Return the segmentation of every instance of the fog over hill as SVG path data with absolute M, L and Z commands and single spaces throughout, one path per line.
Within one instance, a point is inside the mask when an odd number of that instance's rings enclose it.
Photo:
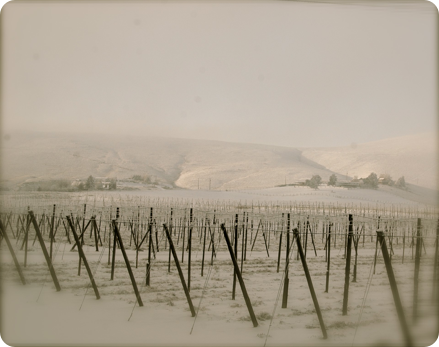
M 270 187 L 302 181 L 318 174 L 326 181 L 332 173 L 336 173 L 340 179 L 345 179 L 345 175 L 365 177 L 371 172 L 391 174 L 394 179 L 404 175 L 408 182 L 431 188 L 435 186 L 436 172 L 436 148 L 433 134 L 391 139 L 344 148 L 312 149 L 300 149 L 275 146 L 202 140 L 114 135 L 59 133 L 12 133 L 2 141 L 2 182 L 10 187 L 31 180 L 87 178 L 90 174 L 96 177 L 116 177 L 120 179 L 128 178 L 134 175 L 146 175 L 159 182 L 190 189 L 214 189 L 218 190 L 260 188 Z
M 372 172 L 379 174 L 389 173 L 394 180 L 402 176 L 405 177 L 406 182 L 433 189 L 437 189 L 438 179 L 437 171 L 438 157 L 438 148 L 436 134 L 432 132 L 386 139 L 384 140 L 359 144 L 355 144 L 345 147 L 321 148 L 308 148 L 303 150 L 302 155 L 317 162 L 330 170 L 352 177 L 356 176 L 361 177 L 366 177 Z

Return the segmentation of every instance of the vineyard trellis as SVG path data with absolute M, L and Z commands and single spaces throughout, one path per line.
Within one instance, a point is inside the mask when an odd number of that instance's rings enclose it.
M 427 247 L 434 247 L 432 300 L 439 296 L 438 273 L 438 260 L 439 210 L 435 207 L 364 205 L 324 203 L 242 203 L 235 202 L 123 197 L 95 197 L 92 202 L 86 194 L 72 197 L 48 195 L 37 198 L 30 195 L 2 196 L 2 209 L 0 215 L 0 244 L 4 239 L 12 256 L 23 285 L 27 282 L 17 259 L 16 251 L 23 255 L 23 268 L 27 267 L 28 243 L 29 236 L 38 240 L 57 291 L 61 290 L 52 261 L 54 243 L 72 244 L 70 233 L 75 241 L 70 251 L 78 251 L 78 277 L 84 264 L 97 299 L 101 298 L 98 287 L 82 247 L 86 241 L 87 230 L 97 253 L 100 247 L 108 247 L 108 264 L 112 264 L 110 281 L 114 279 L 116 250 L 121 249 L 138 305 L 143 306 L 141 297 L 126 249 L 132 250 L 135 255 L 135 269 L 139 264 L 139 255 L 145 242 L 148 254 L 145 265 L 145 286 L 151 286 L 151 280 L 154 276 L 154 261 L 158 252 L 168 251 L 167 273 L 171 272 L 171 254 L 178 272 L 192 316 L 196 315 L 190 294 L 193 258 L 193 252 L 202 252 L 200 277 L 204 275 L 205 252 L 211 252 L 211 265 L 223 255 L 229 253 L 233 268 L 232 300 L 235 300 L 236 282 L 238 278 L 254 327 L 258 325 L 242 276 L 245 271 L 245 262 L 250 259 L 254 250 L 270 259 L 270 248 L 276 250 L 276 272 L 279 273 L 284 258 L 282 305 L 282 309 L 288 307 L 289 277 L 289 268 L 293 252 L 292 244 L 296 243 L 296 259 L 301 261 L 324 338 L 327 333 L 306 260 L 311 257 L 320 257 L 324 252 L 325 284 L 321 292 L 330 293 L 331 249 L 342 251 L 345 262 L 345 280 L 341 311 L 344 316 L 348 314 L 349 283 L 364 280 L 358 277 L 357 267 L 361 248 L 373 258 L 373 274 L 381 252 L 383 256 L 401 323 L 405 342 L 412 343 L 407 322 L 401 317 L 402 303 L 395 291 L 397 286 L 391 266 L 399 252 L 401 264 L 407 263 L 406 248 L 410 247 L 414 264 L 413 321 L 418 315 L 418 289 L 421 259 L 427 252 Z M 187 276 L 185 280 L 181 266 L 186 255 Z M 8 235 L 17 241 L 15 251 Z M 177 252 L 181 246 L 181 257 Z M 57 232 L 64 227 L 64 233 Z M 355 252 L 352 258 L 352 244 Z M 351 275 L 351 262 L 354 270 Z M 46 243 L 50 246 L 47 252 Z

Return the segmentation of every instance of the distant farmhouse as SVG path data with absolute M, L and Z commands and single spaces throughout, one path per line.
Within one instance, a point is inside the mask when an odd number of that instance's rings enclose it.
M 103 177 L 95 177 L 89 176 L 93 178 L 93 188 L 91 189 L 103 190 L 117 189 L 117 179 L 113 178 Z M 71 182 L 71 186 L 80 189 L 78 190 L 86 189 L 89 178 L 87 179 L 75 179 L 75 180 Z

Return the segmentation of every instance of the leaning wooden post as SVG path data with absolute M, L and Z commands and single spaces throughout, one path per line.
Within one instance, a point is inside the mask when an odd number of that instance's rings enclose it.
M 69 216 L 65 217 L 67 218 L 68 224 L 69 224 L 76 243 L 77 244 L 78 252 L 80 256 L 83 260 L 84 261 L 84 265 L 88 274 L 94 291 L 96 296 L 96 299 L 100 299 L 100 297 L 99 292 L 97 287 L 91 270 L 89 266 L 88 262 L 84 253 L 82 247 L 80 240 L 75 230 L 73 223 L 70 218 Z
M 18 261 L 15 254 L 12 244 L 11 244 L 8 236 L 1 220 L 0 218 L 0 227 L 1 235 L 5 240 L 6 242 L 14 262 L 16 268 L 18 272 L 23 285 L 27 284 L 26 283 L 24 276 Z
M 258 327 L 258 322 L 253 310 L 250 299 L 246 290 L 246 289 L 236 258 L 226 231 L 224 223 L 222 223 L 221 226 L 224 236 L 234 267 L 236 275 L 240 284 L 241 289 L 252 321 L 254 327 Z
M 282 308 L 287 308 L 288 297 L 289 281 L 289 268 L 290 246 L 290 215 L 288 212 L 287 219 L 287 225 L 286 234 L 287 238 L 286 243 L 287 241 L 286 250 L 286 258 L 285 267 L 284 284 L 283 293 L 282 304 Z
M 42 234 L 41 233 L 37 222 L 33 213 L 33 211 L 29 211 L 29 214 L 37 236 L 47 264 L 57 291 L 61 290 L 55 271 L 53 267 L 52 262 L 47 251 Z
M 234 235 L 234 255 L 236 261 L 237 255 L 237 240 L 238 222 L 238 214 L 235 215 Z M 232 294 L 232 300 L 235 300 L 236 288 L 236 269 L 234 269 L 233 277 Z
M 386 244 L 384 235 L 384 231 L 377 231 L 377 237 L 381 246 L 382 253 L 386 268 L 393 296 L 397 312 L 402 330 L 405 340 L 406 346 L 413 346 L 413 343 L 408 324 L 407 323 L 402 305 L 398 290 L 397 285 L 394 274 Z
M 143 303 L 133 274 L 130 263 L 123 245 L 122 239 L 117 226 L 116 220 L 113 220 L 112 223 L 114 231 L 114 237 L 116 238 L 120 248 L 122 252 L 123 257 L 125 261 L 126 265 L 132 284 L 135 293 L 139 306 L 143 306 Z
M 417 224 L 416 247 L 415 260 L 414 281 L 414 285 L 413 308 L 413 321 L 416 322 L 418 317 L 418 295 L 419 277 L 420 261 L 422 248 L 421 229 L 421 218 L 417 218 Z
M 351 249 L 353 233 L 353 223 L 352 214 L 349 214 L 349 224 L 347 244 L 346 264 L 345 271 L 345 282 L 344 286 L 343 307 L 343 315 L 347 315 L 347 307 L 348 303 L 349 287 L 350 267 L 351 259 Z
M 307 281 L 308 285 L 312 298 L 318 318 L 323 335 L 324 340 L 327 338 L 327 334 L 322 315 L 316 295 L 313 286 L 311 278 L 308 267 L 307 268 L 306 258 L 303 251 L 300 240 L 299 232 L 296 227 L 293 231 L 293 236 L 296 240 L 297 248 L 303 267 Z
M 331 233 L 332 223 L 329 223 L 328 227 L 327 246 L 327 262 L 326 281 L 326 287 L 325 292 L 328 293 L 329 286 L 330 268 L 330 258 L 331 240 Z
M 173 242 L 167 227 L 166 224 L 162 224 L 165 231 L 173 257 L 174 257 L 175 264 L 177 268 L 180 279 L 187 299 L 192 316 L 193 318 L 196 314 L 190 295 L 189 291 L 186 285 L 181 267 L 174 247 Z
M 53 211 L 50 228 L 50 232 L 49 236 L 50 240 L 50 258 L 53 259 L 52 257 L 53 249 L 54 234 L 54 230 L 55 212 L 56 206 L 54 203 L 53 207 Z

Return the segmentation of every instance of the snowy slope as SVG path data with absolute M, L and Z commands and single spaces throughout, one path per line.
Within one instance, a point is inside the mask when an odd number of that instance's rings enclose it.
M 134 175 L 147 175 L 157 181 L 191 189 L 214 189 L 221 190 L 266 188 L 305 180 L 318 173 L 326 181 L 333 172 L 337 173 L 340 179 L 344 179 L 347 172 L 349 176 L 365 177 L 371 172 L 391 174 L 394 179 L 404 175 L 407 182 L 434 188 L 436 176 L 436 149 L 434 136 L 430 134 L 392 139 L 350 147 L 319 149 L 300 149 L 265 145 L 220 142 L 216 141 L 107 135 L 96 134 L 40 133 L 16 133 L 10 135 L 9 139 L 3 139 L 2 148 L 2 181 L 9 185 L 19 184 L 27 180 L 87 178 L 90 174 L 96 177 L 115 177 L 119 179 L 128 178 Z
M 324 180 L 334 173 L 303 157 L 298 149 L 263 145 L 230 143 L 214 141 L 117 136 L 109 136 L 90 134 L 21 133 L 11 135 L 9 140 L 3 142 L 2 160 L 3 180 L 12 183 L 21 183 L 28 179 L 85 178 L 89 176 L 127 178 L 136 175 L 147 175 L 160 182 L 171 183 L 184 188 L 197 189 L 199 184 L 201 189 L 214 189 L 258 188 L 267 187 L 304 180 L 318 173 Z
M 387 139 L 374 142 L 359 144 L 354 144 L 348 147 L 322 148 L 312 148 L 304 149 L 303 155 L 308 158 L 319 163 L 328 169 L 352 177 L 356 176 L 361 177 L 367 177 L 372 171 L 378 175 L 386 173 L 390 174 L 394 180 L 404 175 L 406 181 L 416 185 L 436 189 L 437 185 L 437 167 L 438 157 L 436 134 L 432 132 Z

